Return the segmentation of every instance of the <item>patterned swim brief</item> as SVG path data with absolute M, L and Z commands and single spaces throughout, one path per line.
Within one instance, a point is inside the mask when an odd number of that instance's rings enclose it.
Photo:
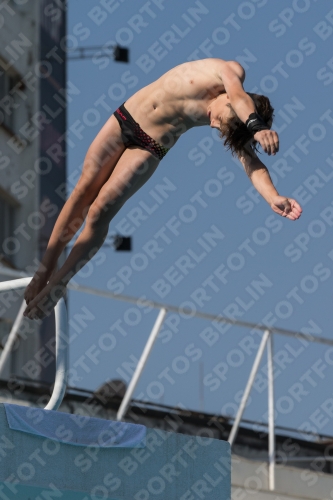
M 118 121 L 120 125 L 122 133 L 122 138 L 125 146 L 127 147 L 130 145 L 136 145 L 141 147 L 145 149 L 151 153 L 160 160 L 165 156 L 169 149 L 161 145 L 152 138 L 142 130 L 139 124 L 137 123 L 126 109 L 123 103 L 114 113 L 114 115 Z

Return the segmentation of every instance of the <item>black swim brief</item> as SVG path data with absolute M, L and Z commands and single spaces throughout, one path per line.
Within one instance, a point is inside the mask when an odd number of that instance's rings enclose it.
M 141 129 L 140 125 L 137 123 L 126 109 L 123 103 L 114 113 L 114 115 L 118 121 L 120 125 L 122 133 L 122 138 L 125 146 L 136 145 L 141 147 L 145 149 L 151 153 L 160 160 L 165 156 L 169 149 L 158 143 Z

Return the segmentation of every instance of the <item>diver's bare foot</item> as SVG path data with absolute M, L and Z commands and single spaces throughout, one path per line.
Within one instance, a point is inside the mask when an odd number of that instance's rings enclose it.
M 42 319 L 50 314 L 61 297 L 65 296 L 66 290 L 66 285 L 54 283 L 49 282 L 34 299 L 30 301 L 26 308 L 24 312 L 24 316 L 30 319 Z
M 48 273 L 36 272 L 34 276 L 29 284 L 26 289 L 24 294 L 24 298 L 27 304 L 28 305 L 42 290 L 47 284 L 49 277 L 51 273 L 49 271 Z

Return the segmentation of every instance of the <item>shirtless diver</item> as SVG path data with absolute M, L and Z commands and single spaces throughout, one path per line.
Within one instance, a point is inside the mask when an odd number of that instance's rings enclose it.
M 208 125 L 219 130 L 225 146 L 238 157 L 254 186 L 275 213 L 292 220 L 298 219 L 302 211 L 300 205 L 293 199 L 279 195 L 272 183 L 268 170 L 256 154 L 256 144 L 260 144 L 266 154 L 275 155 L 279 149 L 279 139 L 277 133 L 270 128 L 273 120 L 273 109 L 268 98 L 260 95 L 246 93 L 243 87 L 245 72 L 239 62 L 211 58 L 182 64 L 170 70 L 155 81 L 137 92 L 115 111 L 102 128 L 90 146 L 86 155 L 81 176 L 57 219 L 44 256 L 37 271 L 25 292 L 26 308 L 24 315 L 31 319 L 40 319 L 50 314 L 56 303 L 65 292 L 69 281 L 96 253 L 102 245 L 107 235 L 110 222 L 127 200 L 152 176 L 161 160 L 176 143 L 181 135 L 193 127 Z M 85 221 L 85 225 L 62 267 L 57 270 L 57 260 L 65 247 Z

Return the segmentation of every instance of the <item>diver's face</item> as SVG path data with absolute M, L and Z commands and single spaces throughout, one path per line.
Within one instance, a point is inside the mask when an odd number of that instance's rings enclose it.
M 210 121 L 210 127 L 220 129 L 221 122 L 226 122 L 231 115 L 232 111 L 230 107 L 230 101 L 228 96 L 225 92 L 224 94 L 220 94 L 217 98 L 212 101 L 208 108 L 208 114 Z

